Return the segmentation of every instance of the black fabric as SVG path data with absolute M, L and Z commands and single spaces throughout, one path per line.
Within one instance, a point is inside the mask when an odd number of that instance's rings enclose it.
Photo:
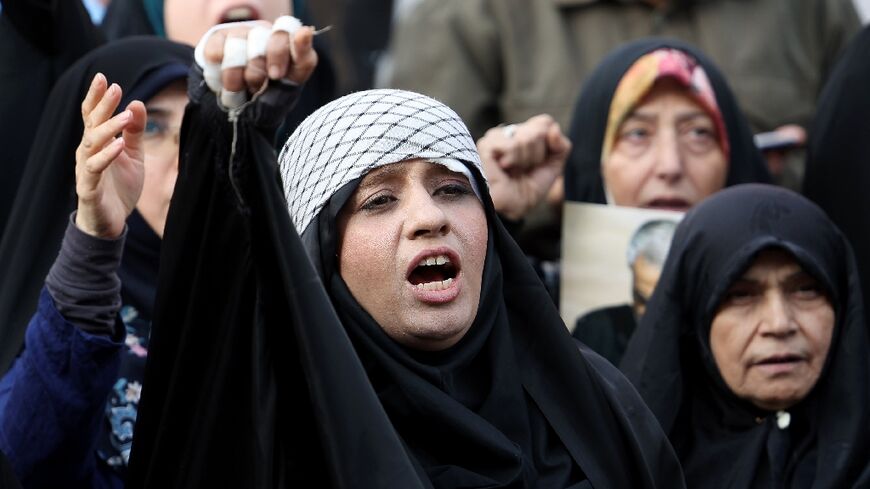
M 276 142 L 280 146 L 304 118 L 321 106 L 333 100 L 337 94 L 337 80 L 327 41 L 323 35 L 314 38 L 314 47 L 318 54 L 318 64 L 305 86 L 304 90 L 294 110 L 287 114 L 285 121 L 276 133 Z M 144 5 L 145 0 L 113 0 L 110 4 L 100 28 L 108 40 L 113 40 L 135 35 L 155 35 L 155 29 L 149 20 Z M 306 11 L 299 12 L 301 21 L 307 25 L 312 24 L 315 20 L 305 17 Z
M 624 353 L 630 338 L 636 328 L 636 321 L 633 309 L 630 305 L 624 304 L 596 309 L 585 314 L 576 320 L 572 336 L 601 355 L 613 364 L 618 365 Z
M 692 209 L 679 224 L 661 278 L 620 365 L 660 421 L 682 460 L 688 487 L 748 488 L 752 487 L 827 488 L 867 487 L 870 482 L 870 421 L 867 410 L 870 369 L 867 327 L 863 320 L 861 292 L 852 252 L 844 237 L 818 207 L 794 192 L 765 185 L 749 184 L 721 191 Z M 785 431 L 777 428 L 775 416 L 737 397 L 726 386 L 715 365 L 709 345 L 709 329 L 716 310 L 730 284 L 745 271 L 759 251 L 772 247 L 786 250 L 825 287 L 835 313 L 836 322 L 827 361 L 818 383 L 805 399 L 788 409 L 793 421 Z
M 372 487 L 424 488 L 424 484 L 382 409 L 291 224 L 278 182 L 271 136 L 276 124 L 258 130 L 267 114 L 246 109 L 239 121 L 235 156 L 231 158 L 232 128 L 199 78 L 191 81 L 193 93 L 182 127 L 179 176 L 165 230 L 161 256 L 161 268 L 143 396 L 141 400 L 127 487 L 187 488 L 192 487 Z
M 93 25 L 87 12 L 80 1 L 57 0 L 4 0 L 0 21 L 0 110 L 0 146 L 4 149 L 0 161 L 4 177 L 0 181 L 0 238 L 7 223 L 13 204 L 48 96 L 54 83 L 70 65 L 87 52 L 103 42 L 102 37 Z
M 20 489 L 21 486 L 6 456 L 0 451 L 0 489 Z
M 360 180 L 345 185 L 330 200 L 302 237 L 310 256 L 318 265 L 340 318 L 359 355 L 378 396 L 397 432 L 436 488 L 475 487 L 510 488 L 555 487 L 682 487 L 682 476 L 669 447 L 660 439 L 659 429 L 624 378 L 606 361 L 583 346 L 580 355 L 537 275 L 497 217 L 485 185 L 479 184 L 490 227 L 478 314 L 468 333 L 454 346 L 442 352 L 412 351 L 391 340 L 353 297 L 335 268 L 337 215 Z M 480 183 L 483 179 L 471 168 Z
M 811 129 L 803 193 L 821 207 L 838 226 L 849 239 L 855 251 L 864 293 L 864 304 L 870 303 L 870 228 L 868 224 L 867 214 L 870 209 L 870 194 L 866 191 L 870 181 L 870 118 L 870 97 L 866 88 L 870 85 L 870 65 L 867 61 L 867 54 L 870 50 L 870 28 L 865 28 L 856 37 L 845 51 L 832 72 L 820 96 L 817 112 Z
M 31 153 L 9 221 L 11 232 L 5 235 L 0 246 L 0 372 L 5 372 L 22 344 L 24 331 L 33 312 L 45 277 L 58 252 L 68 217 L 76 205 L 74 177 L 75 151 L 82 137 L 81 103 L 95 74 L 100 71 L 112 82 L 117 83 L 125 90 L 132 87 L 154 70 L 168 64 L 191 64 L 192 48 L 160 39 L 143 37 L 114 42 L 89 53 L 68 70 L 58 81 L 47 101 L 45 112 L 34 139 L 34 149 Z M 126 96 L 119 108 L 125 107 Z
M 575 107 L 570 130 L 568 135 L 574 145 L 565 167 L 565 200 L 606 204 L 601 172 L 601 156 L 611 102 L 620 80 L 637 59 L 648 53 L 661 48 L 674 48 L 690 55 L 703 67 L 712 85 L 727 133 L 730 149 L 729 167 L 726 186 L 742 183 L 767 183 L 771 180 L 762 156 L 755 146 L 750 128 L 721 72 L 699 49 L 677 40 L 650 38 L 627 43 L 609 54 L 583 84 L 583 89 Z

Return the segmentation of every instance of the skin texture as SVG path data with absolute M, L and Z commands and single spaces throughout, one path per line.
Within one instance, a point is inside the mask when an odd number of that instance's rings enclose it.
M 186 87 L 184 81 L 176 81 L 160 91 L 145 104 L 148 115 L 143 141 L 145 150 L 145 165 L 144 184 L 137 208 L 144 219 L 157 234 L 162 237 L 170 202 L 178 173 L 179 133 L 187 100 Z
M 164 5 L 164 21 L 167 37 L 172 40 L 195 46 L 209 28 L 225 21 L 225 17 L 234 7 L 249 7 L 251 15 L 247 15 L 247 20 L 254 20 L 263 19 L 271 22 L 281 15 L 291 15 L 291 2 L 287 0 L 165 0 Z
M 620 125 L 612 151 L 602 165 L 602 172 L 606 188 L 614 204 L 632 207 L 662 208 L 684 211 L 704 198 L 723 188 L 727 177 L 728 163 L 719 145 L 714 121 L 687 93 L 686 89 L 669 80 L 664 80 L 656 83 L 644 100 Z
M 338 270 L 353 296 L 392 339 L 407 347 L 429 351 L 445 349 L 457 343 L 470 328 L 476 316 L 480 298 L 482 276 L 487 246 L 487 220 L 482 206 L 464 175 L 452 172 L 441 165 L 418 160 L 410 160 L 377 168 L 368 173 L 341 212 L 338 221 L 339 237 Z M 436 303 L 421 299 L 408 279 L 408 273 L 416 264 L 421 254 L 436 249 L 451 250 L 459 260 L 460 270 L 453 284 L 459 291 L 450 301 Z
M 804 271 L 789 253 L 778 249 L 762 251 L 742 276 L 731 285 L 713 320 L 710 332 L 710 344 L 716 364 L 727 386 L 739 397 L 767 410 L 785 409 L 801 401 L 817 383 L 823 369 L 830 345 L 835 321 L 834 311 L 819 282 Z
M 653 292 L 661 274 L 662 269 L 649 261 L 643 256 L 639 256 L 632 265 L 633 287 L 633 298 L 632 307 L 636 317 L 639 319 L 645 312 L 647 303 Z

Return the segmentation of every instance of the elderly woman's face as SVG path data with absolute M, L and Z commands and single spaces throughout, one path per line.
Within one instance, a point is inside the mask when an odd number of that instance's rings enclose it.
M 764 409 L 775 410 L 788 408 L 803 399 L 818 381 L 829 350 L 835 321 L 833 309 L 819 282 L 803 270 L 790 253 L 773 248 L 760 253 L 748 270 L 730 286 L 714 318 L 710 333 L 710 343 L 716 364 L 727 386 L 738 396 Z
M 686 89 L 669 80 L 664 80 L 655 84 L 641 104 L 631 112 L 618 129 L 613 147 L 606 160 L 602 162 L 602 172 L 605 184 L 614 204 L 632 207 L 660 208 L 684 211 L 701 200 L 724 187 L 727 174 L 727 161 L 718 141 L 716 127 L 710 116 L 686 93 Z
M 367 174 L 339 215 L 339 272 L 354 297 L 392 339 L 408 347 L 423 350 L 438 350 L 450 347 L 460 340 L 472 325 L 478 309 L 488 233 L 487 222 L 482 205 L 465 176 L 440 165 L 417 159 L 376 168 Z

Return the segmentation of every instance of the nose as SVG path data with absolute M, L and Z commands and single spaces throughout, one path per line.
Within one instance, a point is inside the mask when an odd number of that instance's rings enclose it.
M 676 182 L 683 176 L 683 168 L 682 155 L 679 146 L 677 136 L 673 131 L 663 131 L 658 138 L 656 156 L 657 157 L 655 171 L 657 177 L 668 182 Z
M 433 197 L 424 189 L 418 189 L 409 194 L 407 199 L 405 224 L 407 238 L 412 239 L 446 235 L 450 229 L 449 220 L 445 211 Z
M 765 294 L 765 303 L 763 309 L 760 330 L 761 334 L 768 336 L 783 337 L 793 334 L 796 330 L 796 326 L 793 315 L 792 307 L 783 292 L 778 290 Z

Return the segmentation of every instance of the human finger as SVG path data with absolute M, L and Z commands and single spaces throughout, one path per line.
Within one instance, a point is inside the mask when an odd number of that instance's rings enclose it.
M 83 121 L 86 121 L 87 116 L 91 113 L 107 89 L 107 81 L 105 77 L 102 73 L 97 73 L 92 80 L 87 93 L 81 105 L 81 110 Z
M 245 91 L 244 72 L 247 63 L 247 30 L 243 31 L 231 31 L 228 33 L 224 43 L 222 56 L 221 67 L 222 71 L 221 76 L 222 86 L 223 90 L 234 93 Z M 222 100 L 225 95 L 222 92 Z
M 122 137 L 117 137 L 98 152 L 88 158 L 85 164 L 85 174 L 92 177 L 90 180 L 98 180 L 100 175 L 120 154 L 124 150 L 125 142 Z
M 294 35 L 291 41 L 291 49 L 292 63 L 286 76 L 286 79 L 300 85 L 305 83 L 311 75 L 316 67 L 318 62 L 318 56 L 316 51 L 313 46 L 314 31 L 312 27 L 306 26 L 298 30 Z
M 563 133 L 559 124 L 555 122 L 550 128 L 547 134 L 547 140 L 548 152 L 551 158 L 562 158 L 562 164 L 569 153 L 572 147 L 571 141 Z
M 129 121 L 133 114 L 126 110 L 108 120 L 100 124 L 85 131 L 79 147 L 82 152 L 84 157 L 88 157 L 98 152 L 108 143 L 113 139 L 115 135 L 122 131 L 124 127 Z
M 133 151 L 140 160 L 145 158 L 142 153 L 144 133 L 147 121 L 147 111 L 142 101 L 134 100 L 127 105 L 126 109 L 131 115 L 128 122 L 124 127 L 122 134 L 125 148 L 129 151 Z
M 104 122 L 110 118 L 116 109 L 120 101 L 122 92 L 121 88 L 116 83 L 112 83 L 106 90 L 93 109 L 89 112 L 84 121 L 86 131 Z
M 247 33 L 247 56 L 248 60 L 244 72 L 244 79 L 250 93 L 254 93 L 260 89 L 266 81 L 267 76 L 266 53 L 269 38 L 271 37 L 272 31 L 264 25 L 256 25 Z
M 275 80 L 283 78 L 287 72 L 287 69 L 290 62 L 290 34 L 282 30 L 275 30 L 271 35 L 267 43 L 266 60 L 269 78 Z

